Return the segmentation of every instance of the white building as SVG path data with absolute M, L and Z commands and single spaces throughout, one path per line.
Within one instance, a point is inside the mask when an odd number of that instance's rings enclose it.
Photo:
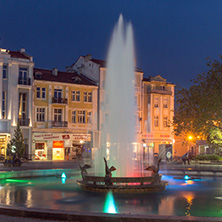
M 19 121 L 23 135 L 26 148 L 25 154 L 27 155 L 30 153 L 31 146 L 32 120 L 32 83 L 33 69 L 34 65 L 32 57 L 26 54 L 24 48 L 19 51 L 12 51 L 4 49 L 0 49 L 0 105 L 0 150 L 1 154 L 5 155 L 7 144 L 14 135 L 14 131 Z
M 91 56 L 90 54 L 85 56 L 80 56 L 74 64 L 70 66 L 66 67 L 67 71 L 72 72 L 72 71 L 76 71 L 82 74 L 96 82 L 99 88 L 98 89 L 98 130 L 100 130 L 103 123 L 103 118 L 102 109 L 104 102 L 104 90 L 106 74 L 106 61 L 92 58 L 92 54 Z M 141 95 L 142 91 L 143 70 L 136 68 L 135 73 L 135 89 L 136 95 L 135 95 L 137 103 L 137 117 L 138 115 L 137 124 L 137 129 L 138 141 L 141 141 L 141 135 L 142 129 L 141 125 L 142 111 L 142 97 Z

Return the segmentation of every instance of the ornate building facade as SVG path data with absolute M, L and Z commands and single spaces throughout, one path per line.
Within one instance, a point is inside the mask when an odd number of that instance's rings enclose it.
M 12 51 L 4 49 L 0 49 L 0 105 L 1 103 L 0 110 L 0 151 L 2 155 L 6 155 L 6 149 L 7 145 L 14 134 L 14 130 L 19 122 L 23 135 L 26 148 L 25 153 L 27 154 L 31 152 L 31 148 L 32 126 L 33 122 L 32 115 L 32 91 L 33 69 L 34 65 L 32 57 L 26 54 L 24 48 L 19 51 Z

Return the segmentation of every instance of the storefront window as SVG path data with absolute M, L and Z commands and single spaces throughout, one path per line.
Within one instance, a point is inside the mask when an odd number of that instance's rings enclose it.
M 35 160 L 45 160 L 46 158 L 46 152 L 45 143 L 36 143 L 35 146 Z
M 64 160 L 64 151 L 65 153 L 64 148 L 64 141 L 53 141 L 53 160 Z

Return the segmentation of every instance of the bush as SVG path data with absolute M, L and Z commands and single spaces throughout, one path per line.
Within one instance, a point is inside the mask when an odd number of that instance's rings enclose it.
M 219 161 L 220 160 L 220 156 L 219 156 L 215 154 L 207 154 L 203 155 L 199 155 L 194 157 L 194 160 L 208 160 Z

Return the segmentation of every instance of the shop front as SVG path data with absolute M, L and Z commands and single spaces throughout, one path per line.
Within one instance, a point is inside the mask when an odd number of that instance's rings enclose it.
M 78 155 L 87 154 L 87 157 L 89 157 L 88 153 L 89 154 L 91 150 L 90 146 L 91 142 L 91 134 L 71 134 L 51 133 L 33 133 L 33 150 L 34 156 L 33 160 L 71 160 L 77 158 Z
M 7 146 L 7 142 L 8 144 L 10 140 L 10 136 L 8 135 L 0 135 L 0 156 L 4 157 L 6 154 Z
M 64 141 L 53 141 L 53 152 L 52 159 L 55 160 L 64 160 Z

